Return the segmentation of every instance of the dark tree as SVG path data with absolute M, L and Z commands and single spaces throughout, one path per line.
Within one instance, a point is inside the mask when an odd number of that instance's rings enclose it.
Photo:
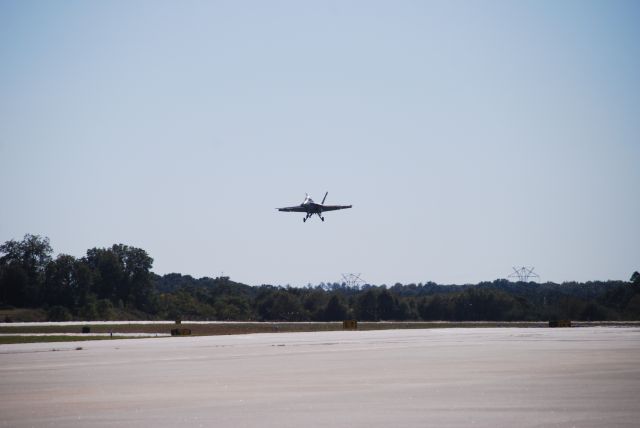
M 122 284 L 124 281 L 124 267 L 117 254 L 109 249 L 101 248 L 94 248 L 87 251 L 85 260 L 92 273 L 94 289 L 93 290 L 98 297 L 110 299 L 116 303 L 122 295 Z
M 218 320 L 249 320 L 253 318 L 251 311 L 251 305 L 249 301 L 246 297 L 242 296 L 225 295 L 216 300 L 213 306 Z
M 640 273 L 637 271 L 635 271 L 632 275 L 630 279 L 630 281 L 633 285 L 638 286 L 640 286 Z
M 418 313 L 423 320 L 431 321 L 440 320 L 447 320 L 451 319 L 451 313 L 448 308 L 448 300 L 443 296 L 439 295 L 435 295 L 430 297 L 424 298 L 418 303 Z
M 49 305 L 57 305 L 72 308 L 76 304 L 75 299 L 78 294 L 78 287 L 75 273 L 76 263 L 76 259 L 69 255 L 61 254 L 47 265 L 45 273 L 44 301 Z
M 48 238 L 27 234 L 21 241 L 11 240 L 0 245 L 0 304 L 5 306 L 38 307 L 46 310 L 50 319 L 111 319 L 120 317 L 173 319 L 181 315 L 184 319 L 259 320 L 301 321 L 306 320 L 339 320 L 353 317 L 365 321 L 418 319 L 429 320 L 538 320 L 561 319 L 592 320 L 640 320 L 640 273 L 634 271 L 629 281 L 601 281 L 553 283 L 514 283 L 503 279 L 471 285 L 441 285 L 431 282 L 404 285 L 397 283 L 390 288 L 366 284 L 360 287 L 348 287 L 344 284 L 333 283 L 301 288 L 266 285 L 254 287 L 232 281 L 229 277 L 197 278 L 176 273 L 161 276 L 151 273 L 153 260 L 145 250 L 121 244 L 88 250 L 85 257 L 78 259 L 62 254 L 52 260 Z
M 395 318 L 396 309 L 396 305 L 393 297 L 389 291 L 384 289 L 377 295 L 377 313 L 378 319 L 385 320 L 391 320 Z
M 3 303 L 18 306 L 26 306 L 28 300 L 26 296 L 29 280 L 28 276 L 24 269 L 17 263 L 10 263 L 0 267 L 0 290 Z
M 327 321 L 334 321 L 345 320 L 347 317 L 347 309 L 338 296 L 334 294 L 329 300 L 324 311 L 324 319 Z
M 116 304 L 122 303 L 143 310 L 149 310 L 153 291 L 151 269 L 153 260 L 143 249 L 117 244 L 108 249 L 104 248 L 94 248 L 87 251 L 87 255 L 84 260 L 92 271 L 94 289 L 99 298 L 109 299 Z
M 309 289 L 305 290 L 305 295 L 303 299 L 303 305 L 305 310 L 313 321 L 321 321 L 325 319 L 325 312 L 329 297 L 327 292 L 322 288 L 318 288 L 316 289 Z
M 356 314 L 357 318 L 361 320 L 372 321 L 378 321 L 379 319 L 378 315 L 377 300 L 376 294 L 374 290 L 370 289 L 359 295 L 356 301 Z
M 47 238 L 36 235 L 26 234 L 22 241 L 9 240 L 0 246 L 0 278 L 2 291 L 0 295 L 6 298 L 6 303 L 19 306 L 35 306 L 40 304 L 42 300 L 41 294 L 46 266 L 51 260 L 52 249 Z

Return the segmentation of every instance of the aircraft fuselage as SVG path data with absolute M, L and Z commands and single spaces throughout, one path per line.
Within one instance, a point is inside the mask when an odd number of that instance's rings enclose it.
M 302 204 L 298 206 L 278 208 L 279 211 L 290 212 L 299 212 L 306 213 L 306 217 L 302 220 L 306 222 L 311 216 L 316 215 L 324 222 L 324 218 L 321 214 L 325 211 L 330 211 L 351 208 L 351 205 L 324 205 L 328 192 L 324 196 L 322 203 L 319 204 L 314 202 L 307 194 Z

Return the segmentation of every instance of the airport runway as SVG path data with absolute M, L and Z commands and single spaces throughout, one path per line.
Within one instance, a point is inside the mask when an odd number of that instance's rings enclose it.
M 640 328 L 595 327 L 564 329 L 519 328 L 479 328 L 256 334 L 250 335 L 118 340 L 48 344 L 0 345 L 0 427 L 447 427 L 636 427 L 640 425 Z

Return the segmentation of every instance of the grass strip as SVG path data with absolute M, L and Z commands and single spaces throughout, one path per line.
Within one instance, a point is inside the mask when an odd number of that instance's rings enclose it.
M 89 335 L 85 336 L 0 336 L 0 345 L 7 344 L 41 343 L 58 342 L 76 342 L 80 341 L 103 340 L 126 339 L 137 339 L 145 337 L 133 336 L 120 336 L 112 338 L 107 336 L 96 336 Z

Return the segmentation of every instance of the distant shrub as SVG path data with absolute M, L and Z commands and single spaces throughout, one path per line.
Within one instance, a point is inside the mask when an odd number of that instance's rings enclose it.
M 114 307 L 111 301 L 107 299 L 102 299 L 97 302 L 96 306 L 97 314 L 101 320 L 111 320 L 113 316 L 114 312 Z
M 48 320 L 51 321 L 70 321 L 72 318 L 71 314 L 66 307 L 57 305 L 50 308 L 47 312 Z

